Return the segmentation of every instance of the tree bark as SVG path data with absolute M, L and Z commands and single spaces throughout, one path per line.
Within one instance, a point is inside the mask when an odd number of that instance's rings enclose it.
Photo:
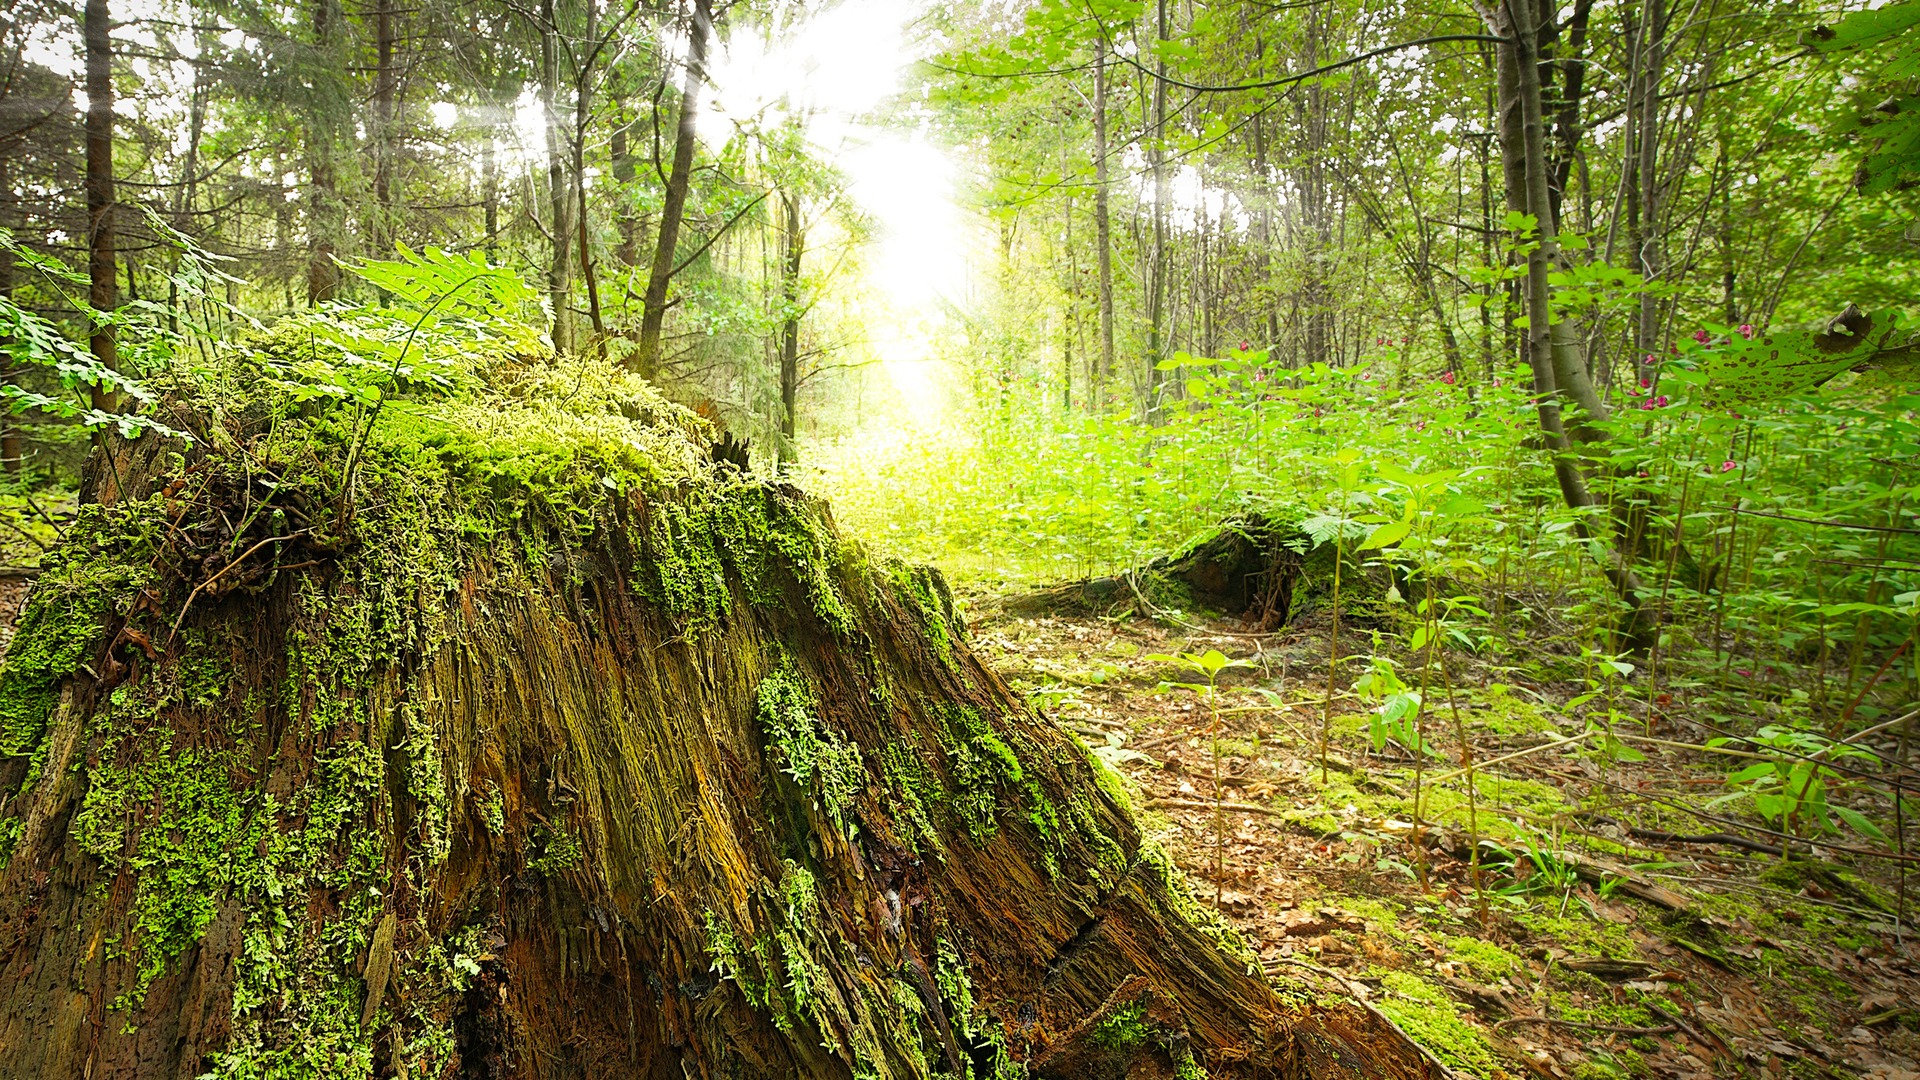
M 688 53 L 673 158 L 664 193 L 661 219 L 647 288 L 643 300 L 642 323 L 636 357 L 637 370 L 644 378 L 657 378 L 667 299 L 695 151 L 700 91 L 704 79 L 708 41 L 712 20 L 710 0 L 694 0 L 689 37 Z
M 1148 268 L 1148 327 L 1146 389 L 1141 409 L 1150 422 L 1159 422 L 1164 404 L 1160 401 L 1162 373 L 1158 366 L 1166 354 L 1164 318 L 1167 293 L 1168 263 L 1167 239 L 1170 184 L 1166 166 L 1166 123 L 1167 89 L 1165 60 L 1163 55 L 1156 58 L 1152 94 L 1151 129 L 1147 150 L 1154 191 L 1152 214 L 1152 245 Z M 1161 43 L 1168 40 L 1167 0 L 1157 0 L 1156 37 Z
M 307 262 L 307 298 L 309 306 L 338 298 L 342 274 L 336 260 L 341 211 L 335 164 L 339 143 L 340 111 L 346 107 L 338 64 L 343 63 L 338 44 L 340 14 L 336 0 L 310 0 L 314 47 L 310 80 L 314 99 L 305 110 L 310 181 L 307 196 L 308 257 Z
M 1666 18 L 1662 0 L 1647 0 L 1641 31 L 1640 70 L 1636 72 L 1641 86 L 1638 104 L 1636 176 L 1638 183 L 1640 233 L 1635 251 L 1636 270 L 1651 284 L 1658 280 L 1662 271 L 1659 216 L 1660 192 L 1657 168 L 1660 118 L 1659 91 L 1663 65 L 1663 37 Z M 1642 358 L 1660 352 L 1660 301 L 1650 289 L 1641 293 L 1634 343 Z
M 374 20 L 376 57 L 373 120 L 371 136 L 374 161 L 375 222 L 370 237 L 374 251 L 382 258 L 393 253 L 397 215 L 394 190 L 394 143 L 396 74 L 394 67 L 394 36 L 392 0 L 375 0 Z
M 615 256 L 621 266 L 630 269 L 638 264 L 639 227 L 631 205 L 634 197 L 633 185 L 637 175 L 629 143 L 632 121 L 622 121 L 614 126 L 611 136 L 610 154 L 612 175 L 617 187 L 614 216 L 619 238 Z
M 23 443 L 18 413 L 8 411 L 0 415 L 0 467 L 10 474 L 18 474 L 23 468 Z M 5 154 L 0 154 L 0 227 L 17 233 L 18 226 L 17 217 L 18 196 L 15 190 L 11 164 Z M 0 298 L 12 300 L 15 286 L 15 265 L 12 250 L 0 250 Z M 20 374 L 10 367 L 1 374 L 11 383 Z M 0 335 L 0 346 L 12 344 L 12 336 Z
M 329 1076 L 934 1078 L 1027 1071 L 1036 1078 L 1416 1078 L 1437 1074 L 1392 1025 L 1324 985 L 1270 984 L 1245 946 L 1197 903 L 1083 746 L 1029 709 L 974 653 L 936 572 L 870 560 L 839 538 L 824 507 L 793 488 L 716 472 L 656 396 L 636 381 L 613 384 L 577 431 L 525 398 L 486 398 L 487 424 L 541 425 L 532 453 L 568 446 L 590 479 L 624 446 L 649 446 L 651 480 L 522 488 L 498 467 L 503 444 L 471 438 L 473 410 L 410 413 L 411 426 L 469 433 L 424 451 L 376 438 L 351 546 L 286 527 L 309 499 L 326 505 L 346 448 L 324 438 L 301 441 L 306 480 L 265 488 L 249 447 L 206 437 L 223 419 L 182 406 L 169 414 L 200 436 L 175 462 L 158 439 L 113 444 L 116 465 L 88 477 L 107 512 L 82 519 L 37 584 L 0 681 L 0 816 L 15 822 L 0 875 L 0 1057 L 17 1080 L 317 1072 Z
M 1546 146 L 1538 48 L 1539 16 L 1534 0 L 1510 0 L 1500 5 L 1474 0 L 1491 32 L 1508 40 L 1498 47 L 1499 128 L 1509 210 L 1535 219 L 1523 296 L 1527 321 L 1525 358 L 1532 372 L 1538 418 L 1565 504 L 1576 513 L 1575 527 L 1582 537 L 1592 536 L 1591 512 L 1596 506 L 1579 456 L 1574 450 L 1563 418 L 1563 403 L 1573 399 L 1587 415 L 1602 421 L 1606 414 L 1572 348 L 1556 348 L 1549 275 L 1560 261 Z M 1643 651 L 1647 644 L 1647 609 L 1640 596 L 1642 586 L 1628 550 L 1621 558 L 1603 560 L 1600 566 L 1629 610 L 1621 631 L 1630 648 Z
M 556 352 L 571 353 L 576 347 L 571 300 L 577 227 L 575 219 L 574 184 L 568 172 L 572 156 L 565 124 L 561 116 L 558 99 L 562 86 L 560 34 L 554 0 L 542 0 L 540 36 L 541 62 L 541 93 L 548 169 L 548 188 L 551 228 L 551 256 L 548 275 L 549 304 L 552 310 L 551 338 Z
M 1116 375 L 1111 226 L 1108 159 L 1109 151 L 1107 104 L 1108 79 L 1105 42 L 1103 38 L 1097 47 L 1094 75 L 1095 81 L 1093 113 L 1095 185 L 1094 197 L 1095 237 L 1097 264 L 1100 344 L 1098 363 L 1090 383 L 1089 407 L 1097 410 L 1106 406 L 1105 392 Z
M 784 466 L 797 460 L 797 404 L 799 335 L 802 312 L 800 300 L 801 269 L 805 243 L 799 197 L 783 191 L 781 198 L 784 219 L 781 294 L 783 305 L 780 339 L 780 358 L 779 379 L 781 402 L 781 437 L 778 449 L 778 460 Z
M 88 102 L 85 125 L 86 199 L 88 213 L 89 303 L 94 311 L 105 313 L 119 307 L 115 243 L 114 106 L 112 26 L 108 0 L 87 0 L 84 10 L 85 79 Z M 90 333 L 90 347 L 95 360 L 109 371 L 118 369 L 117 348 L 112 326 L 95 319 Z M 117 395 L 105 385 L 96 384 L 91 391 L 91 407 L 105 411 L 115 409 Z

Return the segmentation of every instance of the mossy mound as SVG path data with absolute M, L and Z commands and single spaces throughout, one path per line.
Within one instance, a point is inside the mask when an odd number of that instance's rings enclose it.
M 1137 572 L 1074 582 L 1045 589 L 1008 602 L 1015 611 L 1143 609 L 1147 613 L 1205 611 L 1240 617 L 1262 631 L 1290 625 L 1332 599 L 1334 582 L 1335 550 L 1331 544 L 1318 544 L 1303 530 L 1261 516 L 1247 516 L 1224 522 L 1215 532 L 1180 552 L 1155 558 Z M 1386 574 L 1368 569 L 1346 551 L 1341 568 L 1341 606 L 1347 616 L 1364 618 L 1387 593 Z
M 446 1077 L 1421 1076 L 1415 1049 L 1362 1010 L 1279 995 L 1208 923 L 1072 738 L 1029 712 L 972 654 L 937 574 L 871 561 L 804 492 L 710 460 L 703 424 L 636 381 L 592 362 L 498 355 L 477 361 L 464 390 L 369 402 L 300 393 L 301 329 L 294 323 L 172 387 L 167 418 L 195 441 L 118 443 L 92 465 L 89 503 L 36 586 L 0 681 L 0 1071 L 9 1077 Z

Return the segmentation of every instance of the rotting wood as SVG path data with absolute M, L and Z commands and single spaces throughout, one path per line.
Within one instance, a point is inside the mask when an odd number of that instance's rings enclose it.
M 0 878 L 0 1059 L 16 1077 L 215 1075 L 313 1058 L 335 1075 L 934 1076 L 962 1066 L 1054 1076 L 1166 1076 L 1194 1066 L 1216 1077 L 1434 1077 L 1436 1065 L 1376 1011 L 1342 997 L 1278 995 L 1244 944 L 1199 903 L 1071 736 L 1032 712 L 974 654 L 936 575 L 874 560 L 838 537 L 823 503 L 710 463 L 696 422 L 607 369 L 512 377 L 610 380 L 603 409 L 565 449 L 576 470 L 532 491 L 488 468 L 520 429 L 541 454 L 566 426 L 504 397 L 475 412 L 394 409 L 367 447 L 366 489 L 345 535 L 285 536 L 263 499 L 300 521 L 329 502 L 345 452 L 286 412 L 275 430 L 304 456 L 273 458 L 260 402 L 176 413 L 199 437 L 191 449 L 116 443 L 114 467 L 38 582 L 0 683 L 0 811 L 26 823 Z M 1104 1008 L 1138 1019 L 1120 1053 L 1093 1038 Z M 490 437 L 482 458 L 464 433 L 481 422 Z M 174 486 L 183 467 L 205 483 Z

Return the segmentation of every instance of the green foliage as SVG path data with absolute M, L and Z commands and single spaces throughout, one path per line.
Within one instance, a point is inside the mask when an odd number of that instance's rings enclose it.
M 112 368 L 67 336 L 53 321 L 19 304 L 10 289 L 0 291 L 0 352 L 13 370 L 39 369 L 49 374 L 63 393 L 55 395 L 28 389 L 17 376 L 0 385 L 0 399 L 10 415 L 33 410 L 47 416 L 71 420 L 88 430 L 113 429 L 129 440 L 148 432 L 177 437 L 183 434 L 150 414 L 155 398 L 144 377 L 168 361 L 181 344 L 179 336 L 166 328 L 165 311 L 138 302 L 116 312 L 101 312 L 83 305 L 82 312 L 94 326 L 109 327 L 121 340 L 122 368 Z M 0 258 L 23 263 L 60 291 L 86 286 L 87 278 L 67 270 L 64 265 L 20 245 L 9 231 L 0 228 Z M 102 410 L 93 403 L 94 394 L 126 396 L 131 410 Z
M 1910 89 L 1920 73 L 1920 3 L 1905 0 L 1880 7 L 1850 12 L 1831 27 L 1818 27 L 1806 37 L 1815 52 L 1838 58 L 1863 61 L 1871 79 L 1864 89 L 1879 98 L 1870 113 L 1863 109 L 1840 124 L 1838 129 L 1866 144 L 1866 152 L 1853 182 L 1862 192 L 1876 193 L 1920 183 L 1920 98 Z

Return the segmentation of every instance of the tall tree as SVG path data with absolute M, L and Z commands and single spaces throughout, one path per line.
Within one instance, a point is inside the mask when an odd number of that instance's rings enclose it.
M 115 242 L 114 104 L 112 25 L 108 0 L 87 0 L 84 11 L 85 82 L 88 100 L 85 143 L 88 232 L 89 303 L 96 312 L 110 312 L 118 306 Z M 105 320 L 95 320 L 90 339 L 92 353 L 101 366 L 113 371 L 119 367 L 113 328 Z M 92 406 L 103 411 L 114 409 L 114 393 L 106 385 L 94 385 Z
M 657 378 L 669 283 L 674 272 L 678 239 L 685 206 L 695 150 L 700 93 L 705 74 L 709 35 L 712 29 L 711 0 L 694 0 L 689 28 L 688 49 L 672 163 L 665 190 L 660 223 L 647 287 L 643 301 L 642 323 L 635 362 L 640 375 Z
M 1105 404 L 1102 394 L 1115 376 L 1114 314 L 1111 217 L 1109 184 L 1108 93 L 1107 48 L 1104 31 L 1096 45 L 1093 108 L 1095 187 L 1094 192 L 1095 240 L 1097 261 L 1100 347 L 1098 365 L 1091 383 L 1090 404 L 1097 408 Z
M 784 465 L 796 460 L 799 336 L 802 311 L 800 289 L 805 237 L 799 196 L 792 192 L 782 192 L 780 198 L 783 214 L 783 244 L 780 294 L 783 307 L 779 343 L 780 364 L 781 434 L 778 449 L 779 461 Z

